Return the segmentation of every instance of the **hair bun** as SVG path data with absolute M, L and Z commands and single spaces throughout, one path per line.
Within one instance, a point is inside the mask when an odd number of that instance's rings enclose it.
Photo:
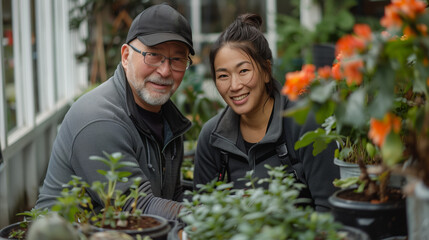
M 246 14 L 241 15 L 238 17 L 240 21 L 244 24 L 250 25 L 258 29 L 260 29 L 262 24 L 262 19 L 259 15 L 255 14 L 248 13 Z

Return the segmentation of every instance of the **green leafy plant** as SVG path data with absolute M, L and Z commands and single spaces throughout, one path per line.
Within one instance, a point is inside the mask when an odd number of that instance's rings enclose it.
M 34 208 L 29 211 L 25 211 L 16 215 L 20 216 L 24 216 L 23 221 L 20 222 L 19 227 L 20 228 L 14 229 L 9 234 L 8 238 L 12 239 L 16 239 L 20 240 L 21 239 L 25 239 L 26 235 L 27 232 L 30 227 L 32 222 L 44 216 L 48 213 L 48 209 L 36 209 Z
M 201 185 L 199 191 L 192 192 L 192 201 L 185 200 L 181 216 L 186 225 L 185 230 L 190 239 L 196 240 L 201 239 L 343 239 L 338 233 L 341 225 L 335 222 L 332 216 L 328 213 L 318 213 L 307 207 L 298 206 L 308 200 L 298 198 L 299 191 L 304 185 L 295 182 L 293 177 L 285 173 L 284 167 L 272 167 L 265 165 L 269 170 L 269 178 L 265 179 L 252 178 L 252 172 L 248 172 L 245 178 L 248 182 L 248 189 L 232 189 L 233 184 L 213 181 L 205 185 Z M 257 186 L 264 183 L 269 184 L 267 189 Z
M 106 177 L 107 182 L 94 181 L 91 186 L 76 176 L 72 176 L 72 180 L 67 184 L 62 192 L 62 196 L 58 198 L 58 202 L 52 209 L 70 222 L 86 223 L 100 227 L 107 227 L 111 228 L 124 227 L 128 224 L 128 218 L 133 218 L 137 225 L 141 223 L 139 217 L 143 212 L 137 208 L 137 202 L 140 197 L 144 197 L 145 193 L 139 192 L 138 188 L 142 180 L 140 177 L 134 178 L 128 195 L 124 195 L 122 191 L 116 189 L 117 182 L 129 182 L 128 176 L 132 173 L 118 170 L 126 166 L 136 166 L 136 163 L 121 161 L 124 156 L 118 152 L 110 154 L 103 152 L 105 157 L 95 156 L 91 156 L 89 160 L 99 161 L 108 166 L 108 170 L 97 169 L 97 172 Z M 85 194 L 88 187 L 96 192 L 104 204 L 103 210 L 99 213 L 95 212 L 89 196 Z M 133 199 L 131 212 L 126 212 L 122 211 L 124 204 L 132 198 Z
M 129 172 L 119 171 L 117 170 L 123 167 L 128 166 L 133 167 L 138 165 L 134 163 L 130 162 L 119 161 L 124 157 L 121 153 L 117 152 L 117 153 L 110 154 L 103 152 L 106 158 L 101 157 L 97 156 L 91 156 L 89 160 L 93 160 L 102 162 L 110 168 L 108 171 L 100 169 L 96 171 L 107 178 L 107 182 L 102 182 L 98 181 L 94 181 L 91 188 L 96 191 L 101 199 L 104 203 L 104 208 L 103 215 L 101 219 L 100 226 L 110 225 L 111 227 L 115 227 L 115 220 L 116 212 L 120 212 L 122 205 L 132 196 L 130 195 L 127 196 L 123 195 L 122 191 L 116 189 L 116 184 L 119 182 L 127 182 L 129 178 L 126 178 L 132 174 Z M 135 179 L 136 182 L 131 186 L 133 186 L 132 190 L 136 190 L 138 187 L 138 183 L 142 180 L 141 179 Z M 133 195 L 137 194 L 134 191 Z M 137 187 L 135 186 L 137 181 Z

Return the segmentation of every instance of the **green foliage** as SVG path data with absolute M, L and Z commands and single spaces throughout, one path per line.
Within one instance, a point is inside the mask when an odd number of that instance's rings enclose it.
M 58 214 L 70 222 L 78 222 L 87 223 L 90 218 L 91 214 L 95 214 L 93 211 L 93 206 L 91 202 L 91 198 L 85 194 L 87 188 L 91 187 L 83 181 L 81 181 L 81 177 L 76 176 L 72 176 L 72 180 L 65 185 L 60 197 L 57 198 L 57 203 L 52 207 L 52 211 L 58 212 Z
M 36 209 L 34 208 L 29 211 L 25 211 L 21 213 L 18 213 L 17 216 L 24 216 L 23 220 L 19 225 L 20 228 L 15 229 L 10 232 L 8 236 L 9 239 L 16 239 L 20 240 L 21 239 L 25 239 L 26 234 L 32 222 L 33 222 L 47 215 L 48 211 L 48 209 Z
M 94 181 L 91 186 L 82 180 L 77 176 L 72 176 L 72 180 L 66 185 L 62 192 L 61 197 L 57 198 L 57 204 L 51 209 L 70 222 L 89 223 L 101 227 L 108 226 L 115 228 L 119 220 L 123 220 L 124 216 L 131 214 L 134 216 L 140 216 L 142 212 L 136 208 L 138 199 L 147 195 L 138 191 L 142 178 L 133 178 L 133 182 L 130 186 L 130 194 L 124 195 L 122 191 L 116 189 L 117 182 L 128 182 L 130 179 L 126 178 L 132 174 L 130 172 L 120 171 L 118 170 L 129 165 L 129 167 L 138 166 L 134 163 L 130 162 L 121 161 L 124 157 L 121 153 L 117 152 L 110 154 L 103 152 L 105 157 L 95 156 L 91 156 L 89 160 L 99 161 L 103 163 L 108 167 L 108 171 L 100 169 L 96 171 L 105 177 L 108 182 Z M 85 193 L 89 187 L 96 192 L 104 204 L 104 208 L 101 213 L 95 213 L 94 208 L 91 202 L 91 198 Z M 124 205 L 130 198 L 133 198 L 132 209 L 130 213 L 121 212 Z
M 335 43 L 342 35 L 351 31 L 355 21 L 354 16 L 350 13 L 350 9 L 356 4 L 356 0 L 327 0 L 325 1 L 314 1 L 314 4 L 319 4 L 322 9 L 322 19 L 315 27 L 314 32 L 301 25 L 300 17 L 297 11 L 294 16 L 278 15 L 277 17 L 278 49 L 282 49 L 284 51 L 281 55 L 285 64 L 289 64 L 294 59 L 303 58 L 305 63 L 312 63 L 312 53 L 310 50 L 312 45 L 318 43 Z M 300 1 L 293 1 L 294 6 L 299 10 Z
M 304 186 L 295 182 L 293 177 L 285 173 L 284 167 L 272 167 L 265 165 L 269 170 L 270 177 L 266 179 L 254 179 L 250 171 L 246 176 L 248 189 L 232 189 L 232 183 L 214 182 L 199 186 L 201 190 L 192 192 L 192 201 L 185 200 L 181 216 L 186 225 L 185 230 L 190 239 L 196 240 L 201 239 L 327 239 L 341 239 L 337 234 L 340 224 L 335 222 L 331 214 L 314 212 L 311 208 L 297 207 L 298 204 L 306 202 L 306 199 L 298 199 L 299 191 Z M 269 187 L 265 189 L 255 184 L 268 183 Z

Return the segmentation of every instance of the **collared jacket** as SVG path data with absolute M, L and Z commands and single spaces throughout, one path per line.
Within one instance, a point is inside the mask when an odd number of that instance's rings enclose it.
M 336 144 L 332 143 L 321 153 L 315 156 L 312 155 L 313 146 L 309 146 L 295 150 L 294 145 L 305 132 L 319 128 L 311 114 L 307 118 L 307 120 L 302 126 L 289 117 L 282 117 L 283 110 L 290 108 L 294 103 L 284 96 L 280 94 L 281 86 L 279 82 L 275 81 L 274 105 L 271 122 L 263 139 L 251 147 L 247 153 L 242 151 L 243 147 L 239 146 L 240 127 L 239 125 L 240 117 L 229 107 L 208 121 L 203 127 L 198 140 L 195 157 L 194 180 L 194 189 L 199 184 L 206 184 L 214 179 L 218 179 L 222 173 L 225 155 L 228 159 L 227 168 L 228 179 L 234 183 L 234 188 L 244 188 L 246 183 L 237 180 L 243 178 L 246 172 L 252 170 L 255 177 L 261 178 L 268 177 L 267 170 L 263 165 L 268 164 L 272 166 L 289 165 L 296 165 L 299 169 L 295 171 L 297 179 L 308 186 L 309 194 L 303 195 L 312 198 L 314 208 L 319 211 L 329 211 L 328 197 L 336 190 L 332 182 L 335 178 L 339 178 L 339 169 L 333 162 Z
M 158 215 L 174 220 L 181 206 L 177 201 L 182 201 L 183 195 L 180 180 L 180 168 L 183 158 L 183 135 L 191 126 L 191 122 L 182 115 L 171 100 L 162 106 L 162 110 L 164 118 L 164 144 L 160 146 L 143 120 L 139 118 L 137 106 L 133 98 L 132 91 L 127 81 L 123 67 L 119 64 L 114 74 L 110 79 L 80 98 L 73 104 L 63 120 L 54 143 L 45 180 L 35 208 L 48 208 L 52 207 L 63 188 L 63 185 L 71 180 L 71 175 L 81 176 L 82 180 L 90 184 L 95 181 L 106 181 L 105 177 L 97 172 L 97 169 L 106 169 L 106 165 L 98 161 L 89 160 L 89 156 L 99 156 L 104 157 L 103 151 L 108 153 L 121 152 L 124 156 L 123 161 L 135 162 L 139 167 L 124 167 L 119 170 L 133 173 L 129 178 L 142 177 L 143 181 L 139 189 L 148 196 L 139 198 L 138 207 L 145 213 Z M 104 205 L 95 192 L 88 188 L 88 193 L 97 209 L 101 209 Z M 118 183 L 117 188 L 126 193 L 132 181 L 125 183 Z M 131 209 L 131 200 L 125 206 L 124 210 Z

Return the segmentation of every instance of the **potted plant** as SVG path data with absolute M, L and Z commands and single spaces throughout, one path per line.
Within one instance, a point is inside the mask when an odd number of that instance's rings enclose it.
M 140 178 L 133 179 L 133 183 L 130 187 L 130 192 L 127 196 L 115 188 L 118 182 L 126 182 L 130 180 L 127 177 L 132 174 L 128 172 L 119 171 L 119 169 L 125 166 L 134 166 L 134 163 L 121 161 L 124 156 L 120 153 L 114 153 L 110 154 L 103 152 L 106 157 L 91 156 L 89 160 L 101 161 L 109 167 L 109 171 L 101 170 L 96 171 L 106 177 L 107 182 L 93 182 L 91 186 L 86 183 L 76 176 L 72 176 L 72 180 L 66 185 L 62 193 L 62 196 L 58 198 L 58 202 L 51 210 L 73 223 L 79 223 L 80 229 L 87 235 L 91 235 L 97 232 L 114 230 L 122 232 L 134 237 L 140 235 L 141 237 L 148 236 L 154 239 L 167 239 L 167 235 L 171 228 L 170 224 L 166 219 L 159 216 L 144 214 L 136 207 L 137 199 L 145 195 L 137 191 L 141 180 Z M 104 203 L 104 207 L 101 212 L 95 213 L 91 200 L 85 193 L 88 186 L 95 191 Z M 130 212 L 121 211 L 124 204 L 131 199 L 133 208 Z
M 361 187 L 356 189 L 363 194 L 375 196 L 378 203 L 387 202 L 389 175 L 400 173 L 404 162 L 414 162 L 407 165 L 406 173 L 410 174 L 429 186 L 429 133 L 428 129 L 429 115 L 429 105 L 427 101 L 429 90 L 429 69 L 428 65 L 429 49 L 427 30 L 429 23 L 429 14 L 425 2 L 416 0 L 394 1 L 386 8 L 385 16 L 381 19 L 381 25 L 386 28 L 380 32 L 373 32 L 367 25 L 359 24 L 354 27 L 354 33 L 341 37 L 337 43 L 337 59 L 332 68 L 312 69 L 289 75 L 290 79 L 307 76 L 305 83 L 286 80 L 284 93 L 297 100 L 300 107 L 288 113 L 296 117 L 313 110 L 321 123 L 331 115 L 336 121 L 326 121 L 324 127 L 308 134 L 312 139 L 305 143 L 313 145 L 315 149 L 321 149 L 326 142 L 337 140 L 339 136 L 349 136 L 350 131 L 366 133 L 355 139 L 360 143 L 365 137 L 374 143 L 374 152 L 380 154 L 382 160 L 378 168 L 370 170 L 378 179 L 369 178 L 362 157 L 354 156 L 359 160 L 361 169 L 365 172 L 360 175 Z M 299 96 L 298 91 L 307 92 Z
M 24 216 L 23 220 L 19 222 L 9 225 L 0 230 L 0 239 L 19 239 L 17 240 L 25 239 L 27 232 L 31 225 L 33 221 L 35 221 L 40 218 L 44 217 L 48 212 L 48 210 L 34 209 L 29 210 L 31 211 L 27 211 L 20 213 L 16 214 L 19 216 Z
M 193 240 L 204 239 L 369 239 L 365 233 L 342 228 L 341 224 L 335 221 L 330 213 L 318 213 L 308 207 L 300 207 L 299 204 L 307 200 L 298 198 L 300 188 L 304 187 L 301 183 L 296 183 L 293 177 L 285 173 L 285 167 L 272 167 L 265 165 L 269 170 L 269 179 L 258 179 L 252 178 L 252 172 L 248 172 L 245 178 L 248 182 L 248 189 L 232 189 L 233 183 L 218 182 L 214 181 L 200 187 L 198 192 L 192 192 L 192 200 L 184 202 L 184 208 L 181 213 L 182 220 L 187 224 L 185 231 L 188 237 Z M 266 181 L 270 186 L 265 189 L 256 185 Z M 352 237 L 353 233 L 356 238 Z

